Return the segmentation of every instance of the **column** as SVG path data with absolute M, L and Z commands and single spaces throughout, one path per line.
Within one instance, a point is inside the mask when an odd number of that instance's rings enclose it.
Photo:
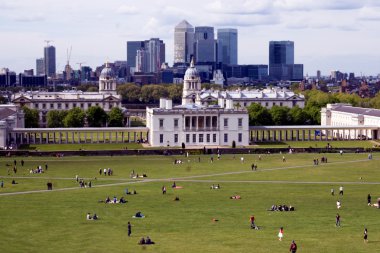
M 84 143 L 87 143 L 87 132 L 84 132 Z
M 280 130 L 279 133 L 279 141 L 282 142 L 283 141 L 282 138 L 282 130 Z
M 59 144 L 62 144 L 62 132 L 59 132 Z
M 100 143 L 99 136 L 99 131 L 96 132 L 97 136 L 97 143 Z
M 127 133 L 128 139 L 128 143 L 130 143 L 130 132 Z M 190 125 L 191 127 L 191 124 Z
M 40 131 L 39 136 L 39 140 L 40 138 L 39 143 L 40 144 L 42 144 L 42 133 Z
M 132 133 L 134 134 L 134 141 L 136 144 L 136 140 L 137 136 L 136 132 Z
M 296 130 L 296 140 L 299 141 L 299 130 Z
M 116 133 L 116 143 L 119 143 L 119 139 L 118 141 L 119 135 L 117 130 Z
M 103 143 L 106 143 L 106 135 L 104 131 L 103 134 Z
M 68 144 L 68 132 L 65 132 L 65 138 L 66 136 L 65 143 Z
M 90 138 L 90 142 L 92 145 L 93 141 L 93 132 L 91 132 Z

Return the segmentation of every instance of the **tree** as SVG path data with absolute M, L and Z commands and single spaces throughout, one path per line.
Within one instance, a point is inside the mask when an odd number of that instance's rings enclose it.
M 108 126 L 111 127 L 122 127 L 123 125 L 123 119 L 124 119 L 122 111 L 120 108 L 115 107 L 111 109 L 111 110 L 108 114 Z
M 47 113 L 47 127 L 51 128 L 55 128 L 64 127 L 64 118 L 66 117 L 67 113 L 67 111 L 53 110 L 52 110 Z
M 183 89 L 182 85 L 178 84 L 175 84 L 167 86 L 168 97 L 172 99 L 174 103 L 180 103 L 182 98 L 182 93 Z
M 101 107 L 97 106 L 91 106 L 86 112 L 87 120 L 89 128 L 90 127 L 101 127 L 105 125 L 105 121 L 106 122 L 108 117 L 107 114 Z
M 142 101 L 140 101 L 141 95 L 141 88 L 138 86 L 134 84 L 122 84 L 124 85 L 119 85 L 117 88 L 117 93 L 121 95 L 124 102 L 127 103 L 138 103 Z
M 26 128 L 35 128 L 39 127 L 39 113 L 37 109 L 31 109 L 25 106 L 23 106 L 22 109 L 25 115 L 24 117 L 25 125 Z
M 310 123 L 309 115 L 301 108 L 298 106 L 294 106 L 294 107 L 290 109 L 288 113 L 291 119 L 291 124 L 295 125 L 299 125 L 308 124 Z
M 290 109 L 288 107 L 280 106 L 273 106 L 269 111 L 272 117 L 272 122 L 273 120 L 274 125 L 288 125 L 292 123 L 292 121 L 288 114 Z
M 81 108 L 76 107 L 70 110 L 69 110 L 63 122 L 65 127 L 82 127 L 84 126 L 85 116 L 85 112 L 80 109 Z
M 273 124 L 271 115 L 268 110 L 268 109 L 256 103 L 252 103 L 248 108 L 249 120 L 250 125 L 252 126 L 267 125 L 271 125 Z

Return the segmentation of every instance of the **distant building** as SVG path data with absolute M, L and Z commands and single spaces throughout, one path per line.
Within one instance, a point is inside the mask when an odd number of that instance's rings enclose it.
M 98 106 L 102 108 L 107 112 L 116 107 L 121 108 L 121 96 L 116 93 L 116 77 L 114 72 L 107 62 L 101 73 L 99 79 L 99 92 L 93 92 L 71 91 L 55 92 L 33 91 L 23 92 L 12 95 L 12 102 L 20 107 L 25 106 L 29 107 L 31 109 L 37 109 L 39 112 L 40 122 L 40 127 L 46 127 L 47 123 L 47 113 L 51 110 L 69 110 L 76 107 L 85 110 L 93 106 Z
M 175 27 L 174 36 L 174 64 L 183 63 L 189 63 L 191 59 L 194 55 L 194 27 L 185 20 L 183 20 Z
M 217 56 L 217 62 L 219 63 L 231 65 L 237 65 L 238 63 L 238 30 L 236 29 L 226 28 L 224 29 L 218 29 L 217 32 L 217 49 L 218 53 Z
M 0 87 L 3 87 L 16 86 L 17 82 L 17 77 L 15 72 L 11 71 L 10 71 L 6 68 L 2 68 L 4 69 L 0 69 Z
M 47 87 L 47 76 L 45 75 L 36 76 L 32 75 L 19 74 L 19 79 L 18 86 L 25 87 L 25 88 L 30 87 Z
M 195 59 L 198 64 L 201 63 L 215 63 L 216 61 L 216 43 L 214 33 L 214 29 L 213 27 L 203 26 L 197 26 L 199 27 L 195 27 L 195 35 L 194 39 L 195 51 Z
M 144 41 L 127 41 L 127 63 L 129 67 L 135 68 L 136 64 L 136 59 L 137 51 L 145 48 L 145 45 Z
M 49 77 L 54 77 L 56 73 L 56 50 L 54 46 L 46 46 L 44 49 L 44 66 L 45 74 Z
M 269 46 L 269 78 L 276 80 L 303 80 L 303 64 L 294 64 L 294 41 L 270 41 Z
M 45 71 L 44 60 L 43 58 L 38 58 L 40 59 L 36 59 L 36 74 L 37 76 L 41 75 L 45 75 Z
M 224 80 L 223 74 L 221 70 L 218 70 L 214 71 L 213 75 L 213 79 L 211 81 L 212 84 L 217 84 L 223 87 L 223 86 L 225 82 L 225 78 Z

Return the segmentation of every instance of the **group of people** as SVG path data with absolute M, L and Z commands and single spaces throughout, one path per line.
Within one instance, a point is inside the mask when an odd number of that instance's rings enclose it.
M 136 173 L 133 169 L 130 174 L 130 178 L 135 178 L 133 179 L 138 178 L 143 178 L 147 177 L 147 174 L 144 173 L 139 175 L 140 174 Z
M 270 211 L 282 211 L 280 212 L 285 211 L 285 212 L 288 211 L 295 211 L 295 208 L 293 206 L 289 205 L 290 206 L 284 205 L 272 205 L 270 209 L 267 210 Z
M 219 184 L 215 185 L 213 183 L 210 187 L 210 189 L 220 189 L 220 185 Z
M 127 203 L 127 201 L 123 198 L 125 197 L 122 197 L 118 200 L 116 196 L 114 196 L 112 200 L 111 200 L 109 196 L 107 196 L 106 200 L 104 201 L 106 204 L 113 203 L 111 204 L 118 203 Z
M 106 175 L 111 176 L 113 175 L 113 170 L 110 168 L 107 169 L 107 168 L 102 169 L 101 167 L 99 170 L 99 175 L 102 175 L 102 171 L 105 177 Z
M 79 183 L 80 188 L 88 188 L 86 187 L 90 188 L 92 187 L 92 183 L 90 180 L 88 183 L 83 180 L 84 179 L 79 179 L 78 183 Z
M 174 164 L 181 164 L 184 162 L 180 159 L 175 159 L 173 163 Z
M 98 220 L 99 218 L 96 214 L 95 212 L 93 216 L 92 217 L 90 213 L 87 213 L 86 218 L 88 220 Z
M 155 244 L 150 238 L 148 235 L 146 238 L 142 237 L 138 243 L 140 245 L 144 245 Z

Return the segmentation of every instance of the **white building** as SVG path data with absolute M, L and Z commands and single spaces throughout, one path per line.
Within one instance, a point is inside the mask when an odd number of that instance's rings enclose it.
M 84 111 L 93 106 L 98 106 L 102 108 L 107 112 L 111 110 L 114 107 L 121 108 L 121 96 L 116 93 L 116 76 L 107 62 L 105 67 L 101 72 L 99 79 L 99 92 L 84 92 L 75 90 L 69 91 L 57 92 L 35 91 L 27 91 L 14 94 L 12 98 L 12 102 L 20 107 L 25 106 L 31 109 L 36 109 L 39 111 L 40 123 L 40 127 L 46 127 L 47 121 L 46 116 L 49 110 L 69 110 L 73 108 L 78 107 Z
M 17 141 L 11 138 L 10 139 L 9 132 L 14 128 L 23 128 L 24 126 L 24 114 L 22 110 L 17 106 L 13 104 L 9 104 L 5 105 L 0 105 L 0 149 L 4 149 L 7 147 L 14 147 L 13 144 Z
M 343 131 L 335 130 L 331 130 L 331 133 L 334 137 L 346 139 L 379 139 L 379 132 L 375 128 L 379 128 L 380 126 L 380 110 L 378 109 L 354 107 L 349 104 L 341 104 L 327 104 L 327 106 L 321 110 L 321 126 L 342 127 L 356 127 L 356 126 L 373 128 L 375 129 L 376 130 L 364 129 L 355 129 Z
M 235 105 L 239 104 L 240 107 L 248 107 L 253 103 L 257 103 L 264 107 L 269 109 L 275 105 L 280 106 L 285 106 L 291 108 L 297 106 L 304 109 L 305 103 L 305 99 L 303 95 L 294 93 L 294 92 L 285 88 L 274 87 L 261 90 L 256 89 L 252 90 L 247 89 L 243 90 L 239 89 L 235 90 L 226 90 L 222 91 L 214 90 L 202 90 L 200 93 L 200 97 L 202 104 L 206 105 L 211 103 L 215 103 L 220 98 L 231 99 Z
M 182 105 L 172 107 L 172 100 L 160 99 L 160 108 L 147 108 L 147 126 L 149 129 L 149 142 L 152 147 L 167 146 L 182 146 L 183 143 L 186 146 L 232 146 L 234 141 L 236 146 L 247 146 L 249 143 L 249 118 L 246 109 L 234 109 L 233 100 L 218 98 L 218 105 L 203 105 L 200 99 L 201 89 L 201 84 L 199 75 L 192 61 L 190 66 L 185 73 L 183 90 Z

